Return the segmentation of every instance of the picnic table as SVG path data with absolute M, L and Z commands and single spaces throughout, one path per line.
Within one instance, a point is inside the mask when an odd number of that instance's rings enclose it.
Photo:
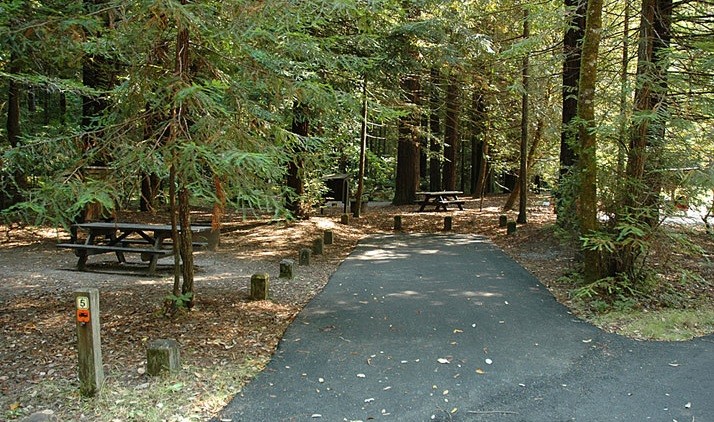
M 74 224 L 74 228 L 88 232 L 84 243 L 58 243 L 56 247 L 73 249 L 78 258 L 77 269 L 85 270 L 88 257 L 92 255 L 107 253 L 115 253 L 120 264 L 126 262 L 124 253 L 138 253 L 143 261 L 149 261 L 148 273 L 153 275 L 156 270 L 158 259 L 167 256 L 173 256 L 173 246 L 171 242 L 172 230 L 172 225 L 110 222 L 91 222 Z M 211 232 L 211 226 L 191 226 L 190 230 L 193 234 Z M 195 247 L 205 246 L 204 242 L 194 242 Z
M 465 201 L 459 198 L 458 196 L 464 193 L 460 191 L 420 191 L 415 194 L 423 196 L 422 200 L 417 202 L 420 205 L 419 212 L 423 212 L 427 206 L 434 205 L 435 207 L 434 211 L 441 211 L 439 210 L 447 211 L 447 205 L 457 205 L 460 210 L 463 210 L 463 205 Z

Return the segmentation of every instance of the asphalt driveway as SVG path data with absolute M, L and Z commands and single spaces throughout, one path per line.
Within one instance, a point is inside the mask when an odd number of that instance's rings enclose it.
M 380 420 L 403 421 L 714 421 L 714 336 L 681 343 L 638 342 L 604 332 L 570 315 L 533 276 L 482 237 L 459 235 L 397 235 L 370 238 L 362 242 L 336 272 L 322 293 L 312 300 L 289 328 L 269 366 L 225 408 L 218 419 L 237 421 L 357 421 Z

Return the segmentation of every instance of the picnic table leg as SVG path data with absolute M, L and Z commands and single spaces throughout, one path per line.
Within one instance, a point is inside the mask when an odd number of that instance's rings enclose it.
M 126 261 L 125 257 L 123 252 L 119 251 L 115 252 L 118 262 L 123 263 L 127 262 Z M 118 243 L 118 240 L 115 233 L 110 233 L 109 236 L 110 240 L 110 244 L 113 245 Z
M 155 275 L 156 273 L 157 266 L 158 260 L 158 256 L 156 255 L 152 255 L 149 263 L 148 272 L 149 275 Z
M 86 264 L 88 259 L 88 255 L 87 251 L 82 251 L 78 250 L 74 252 L 76 252 L 78 256 L 78 261 L 77 266 L 78 270 L 83 271 L 86 269 Z

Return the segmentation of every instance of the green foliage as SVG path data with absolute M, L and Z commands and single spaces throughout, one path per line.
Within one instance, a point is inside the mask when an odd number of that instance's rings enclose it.
M 177 296 L 173 294 L 170 294 L 165 297 L 166 304 L 168 309 L 187 309 L 187 304 L 191 302 L 193 297 L 193 292 L 188 292 Z

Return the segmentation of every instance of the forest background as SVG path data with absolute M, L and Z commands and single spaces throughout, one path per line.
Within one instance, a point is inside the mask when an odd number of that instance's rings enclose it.
M 480 1 L 186 1 L 31 1 L 9 0 L 0 4 L 0 73 L 6 93 L 0 105 L 6 124 L 0 131 L 0 205 L 5 224 L 69 226 L 72 222 L 113 217 L 123 210 L 138 209 L 148 213 L 169 210 L 173 226 L 190 223 L 190 209 L 207 208 L 217 228 L 226 212 L 290 220 L 309 218 L 326 195 L 325 175 L 347 174 L 358 217 L 361 201 L 387 200 L 398 206 L 415 202 L 419 190 L 460 190 L 477 198 L 493 192 L 512 192 L 503 208 L 518 208 L 518 223 L 528 223 L 527 194 L 538 191 L 552 193 L 558 219 L 554 230 L 565 239 L 574 239 L 580 267 L 568 275 L 573 293 L 599 312 L 642 307 L 685 283 L 711 286 L 711 281 L 683 267 L 663 276 L 652 265 L 653 247 L 666 242 L 673 253 L 693 253 L 708 259 L 703 248 L 688 233 L 665 223 L 685 209 L 698 214 L 710 236 L 714 201 L 714 40 L 714 6 L 710 0 L 657 0 L 502 2 Z M 172 306 L 193 304 L 193 265 L 176 266 Z M 175 243 L 185 263 L 192 255 L 192 241 L 175 234 Z M 696 301 L 668 300 L 666 306 L 697 307 Z

